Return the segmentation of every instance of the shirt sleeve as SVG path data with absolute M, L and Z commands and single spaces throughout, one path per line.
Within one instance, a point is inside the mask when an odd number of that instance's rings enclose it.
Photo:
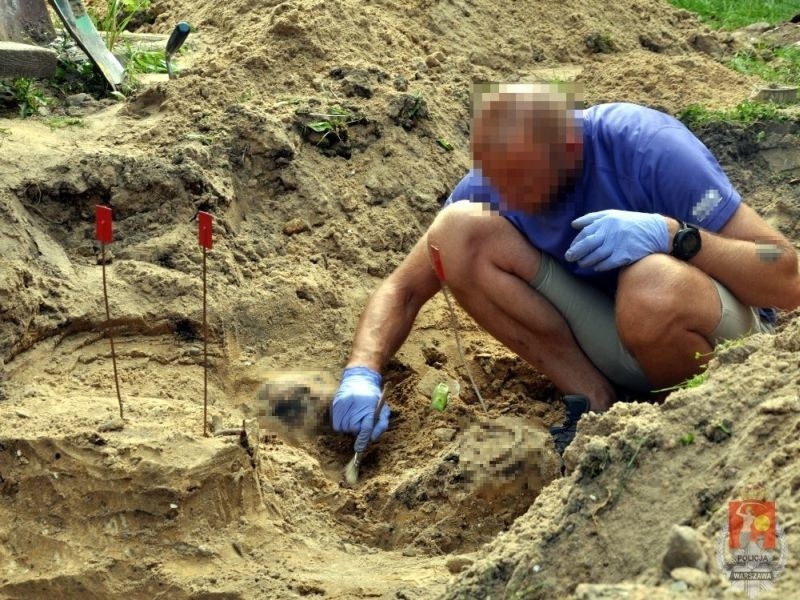
M 681 124 L 660 128 L 637 153 L 638 179 L 640 200 L 646 205 L 640 209 L 668 216 L 694 224 L 713 232 L 719 231 L 735 212 L 741 202 L 741 198 L 715 158 L 702 142 Z
M 495 209 L 499 204 L 499 195 L 497 191 L 477 169 L 471 169 L 459 182 L 445 202 L 443 206 L 445 207 L 462 200 L 468 200 L 472 202 L 483 203 L 488 203 Z

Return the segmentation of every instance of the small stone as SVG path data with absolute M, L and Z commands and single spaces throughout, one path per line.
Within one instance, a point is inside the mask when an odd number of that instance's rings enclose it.
M 30 418 L 30 414 L 24 411 L 20 410 L 16 410 L 15 413 L 19 418 L 27 419 Z
M 439 439 L 443 441 L 448 442 L 452 441 L 457 433 L 455 429 L 451 428 L 437 428 L 433 430 L 433 435 Z
M 285 224 L 283 228 L 283 233 L 288 236 L 290 236 L 307 231 L 311 228 L 308 223 L 302 219 L 297 217 L 292 219 Z
M 406 91 L 408 88 L 408 80 L 404 77 L 401 74 L 394 78 L 393 84 L 396 90 L 401 91 Z
M 698 589 L 706 587 L 710 581 L 710 577 L 704 572 L 694 568 L 686 567 L 680 567 L 670 571 L 670 576 L 675 580 L 685 582 L 688 587 Z
M 67 96 L 66 101 L 68 106 L 78 106 L 86 103 L 91 101 L 92 97 L 87 93 L 80 93 Z
M 763 21 L 759 22 L 753 23 L 742 28 L 745 31 L 753 33 L 762 33 L 772 28 L 772 26 L 769 22 Z
M 99 426 L 98 429 L 99 432 L 103 432 L 120 431 L 124 429 L 124 421 L 119 418 L 114 418 L 108 421 L 107 421 Z
M 455 574 L 459 573 L 464 570 L 470 566 L 474 563 L 474 559 L 464 556 L 455 556 L 448 559 L 445 564 L 446 567 L 451 574 Z
M 415 549 L 410 547 L 408 547 L 403 549 L 402 554 L 404 556 L 409 557 L 413 557 L 417 554 Z
M 440 66 L 440 62 L 434 55 L 430 55 L 426 57 L 425 61 L 425 65 L 429 68 L 434 68 Z
M 686 582 L 682 581 L 674 581 L 670 587 L 671 591 L 679 593 L 683 593 L 688 591 L 688 586 Z
M 708 562 L 701 545 L 699 534 L 692 527 L 673 525 L 668 539 L 667 548 L 662 561 L 662 566 L 665 573 L 670 573 L 675 569 L 682 567 L 688 567 L 702 571 L 706 571 Z
M 355 96 L 365 98 L 372 98 L 373 92 L 371 78 L 369 72 L 362 69 L 351 69 L 344 77 L 342 84 L 342 88 L 345 94 L 349 96 Z
M 105 264 L 107 265 L 112 264 L 114 258 L 113 253 L 107 246 L 105 249 L 105 253 L 98 251 L 96 255 L 96 264 L 101 265 Z

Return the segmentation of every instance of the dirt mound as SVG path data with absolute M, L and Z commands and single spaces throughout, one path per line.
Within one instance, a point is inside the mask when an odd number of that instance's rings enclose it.
M 661 581 L 654 569 L 671 524 L 686 521 L 710 540 L 712 518 L 698 509 L 703 484 L 709 508 L 740 492 L 713 472 L 747 417 L 772 428 L 771 413 L 758 410 L 788 373 L 775 365 L 796 360 L 791 317 L 785 333 L 736 367 L 756 376 L 773 356 L 773 384 L 752 382 L 752 399 L 744 403 L 714 386 L 715 410 L 736 425 L 732 439 L 712 444 L 702 434 L 717 421 L 710 405 L 685 392 L 663 407 L 625 406 L 584 424 L 586 453 L 572 453 L 575 476 L 546 485 L 556 473 L 540 431 L 560 419 L 551 384 L 460 315 L 467 357 L 490 407 L 484 416 L 459 361 L 445 304 L 437 297 L 419 315 L 417 327 L 390 366 L 392 427 L 365 455 L 357 488 L 342 486 L 342 469 L 353 453 L 352 440 L 321 426 L 296 435 L 264 419 L 258 445 L 243 444 L 241 436 L 202 437 L 201 262 L 193 217 L 199 208 L 215 213 L 214 248 L 209 255 L 210 417 L 221 429 L 237 431 L 245 418 L 264 417 L 258 387 L 284 369 L 325 372 L 334 382 L 345 360 L 358 316 L 372 288 L 405 257 L 467 166 L 471 84 L 488 80 L 580 80 L 589 101 L 631 100 L 673 111 L 690 104 L 733 105 L 750 95 L 752 84 L 712 59 L 733 49 L 733 42 L 701 28 L 692 16 L 656 0 L 595 3 L 414 2 L 296 1 L 284 2 L 153 0 L 154 30 L 165 34 L 184 17 L 195 25 L 179 80 L 153 82 L 119 105 L 92 103 L 78 128 L 53 130 L 41 122 L 0 119 L 0 257 L 0 532 L 0 594 L 5 597 L 294 598 L 299 596 L 429 598 L 445 592 L 451 575 L 474 559 L 462 556 L 507 529 L 545 490 L 512 534 L 501 537 L 452 590 L 537 589 L 531 573 L 569 574 L 574 580 L 637 581 L 649 591 Z M 702 133 L 755 206 L 795 240 L 800 235 L 790 161 L 798 130 L 788 123 L 783 129 L 709 130 Z M 121 431 L 107 425 L 117 412 L 92 211 L 102 201 L 114 208 L 115 227 L 107 278 L 126 421 Z M 429 409 L 431 383 L 446 380 L 462 384 L 444 414 Z M 606 576 L 595 559 L 595 520 L 611 529 L 605 548 Z M 696 446 L 672 446 L 679 417 L 698 430 Z M 684 463 L 705 475 L 687 478 L 686 496 L 657 487 L 685 476 Z M 781 511 L 792 508 L 793 474 L 774 489 Z M 735 458 L 755 448 L 756 432 L 744 427 Z M 655 533 L 631 535 L 629 524 L 641 522 L 640 510 Z M 540 592 L 573 590 L 548 577 Z M 736 389 L 730 364 L 713 372 Z M 613 502 L 619 482 L 631 460 L 636 466 Z M 757 478 L 743 470 L 731 476 L 744 486 Z M 548 543 L 560 549 L 535 562 Z M 604 454 L 592 474 L 585 461 Z M 779 447 L 790 458 L 794 447 L 788 441 Z M 485 462 L 476 447 L 495 452 Z
M 633 597 L 647 585 L 650 597 L 683 597 L 688 582 L 696 597 L 720 597 L 730 586 L 717 561 L 720 545 L 727 547 L 728 501 L 739 498 L 774 498 L 789 548 L 800 542 L 796 523 L 800 477 L 794 460 L 800 449 L 797 441 L 800 408 L 796 365 L 800 354 L 800 322 L 794 321 L 775 337 L 757 336 L 717 354 L 704 385 L 672 394 L 663 406 L 640 404 L 616 404 L 608 413 L 583 420 L 575 443 L 567 450 L 566 459 L 574 474 L 544 490 L 527 514 L 517 520 L 511 530 L 492 543 L 480 559 L 444 597 L 449 598 L 497 596 L 562 597 L 573 592 L 580 598 Z M 661 569 L 672 525 L 689 526 L 699 534 L 704 575 L 686 579 Z M 792 598 L 798 586 L 797 572 L 788 567 L 778 578 L 772 591 L 759 594 L 759 598 Z

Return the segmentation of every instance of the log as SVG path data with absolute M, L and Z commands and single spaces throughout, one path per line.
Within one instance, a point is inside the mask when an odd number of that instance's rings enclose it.
M 0 41 L 0 78 L 13 77 L 50 78 L 55 75 L 57 63 L 57 53 L 50 49 L 14 42 Z

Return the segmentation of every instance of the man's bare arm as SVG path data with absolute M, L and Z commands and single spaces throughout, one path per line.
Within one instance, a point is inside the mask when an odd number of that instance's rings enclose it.
M 749 206 L 742 204 L 718 234 L 702 231 L 702 250 L 689 262 L 723 284 L 743 303 L 752 306 L 771 307 L 792 310 L 800 304 L 800 278 L 797 253 L 788 240 L 768 224 Z M 680 225 L 675 219 L 667 218 L 669 239 L 673 238 Z
M 405 341 L 420 309 L 441 287 L 429 260 L 426 232 L 417 243 L 409 254 L 390 276 L 385 279 L 371 296 L 357 326 L 353 347 L 347 366 L 365 366 L 379 372 Z

